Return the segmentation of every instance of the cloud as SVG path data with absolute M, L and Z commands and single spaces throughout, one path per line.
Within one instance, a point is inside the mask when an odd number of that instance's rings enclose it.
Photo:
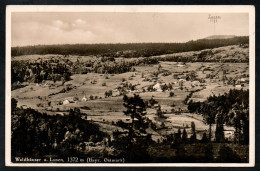
M 71 31 L 73 29 L 72 25 L 70 23 L 59 20 L 54 20 L 53 22 L 52 20 L 52 25 L 49 26 L 56 27 L 54 28 L 60 30 Z
M 62 25 L 64 23 L 60 20 L 55 20 L 54 23 L 56 25 Z
M 90 29 L 94 27 L 89 25 L 87 25 L 85 20 L 79 19 L 74 20 L 76 21 L 70 21 L 54 20 L 52 21 L 52 25 L 50 26 L 54 26 L 57 29 L 63 30 L 68 32 L 71 31 L 75 30 L 90 31 L 87 29 Z
M 85 24 L 87 22 L 81 19 L 77 19 L 75 22 L 79 24 Z
M 51 25 L 47 25 L 35 22 L 29 22 L 25 25 L 23 24 L 19 25 L 18 24 L 19 30 L 13 30 L 12 33 L 12 46 L 32 45 L 39 44 L 68 44 L 73 43 L 71 44 L 82 43 L 86 43 L 89 41 L 95 41 L 96 37 L 92 32 L 87 30 L 75 29 L 68 31 L 66 27 L 68 27 L 67 24 L 61 26 Z M 30 25 L 30 27 L 27 26 Z

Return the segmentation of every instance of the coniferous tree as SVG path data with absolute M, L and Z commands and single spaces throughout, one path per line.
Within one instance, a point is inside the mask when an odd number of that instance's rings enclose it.
M 180 145 L 181 139 L 181 132 L 180 128 L 179 128 L 177 133 L 175 133 L 174 140 L 174 144 L 178 145 L 179 143 Z
M 197 140 L 196 131 L 196 127 L 194 122 L 192 120 L 191 124 L 192 134 L 190 138 L 190 142 L 193 143 Z
M 185 127 L 183 130 L 182 138 L 182 142 L 185 143 L 187 140 L 187 133 Z
M 124 114 L 131 117 L 132 121 L 131 126 L 129 128 L 129 135 L 130 137 L 134 135 L 136 134 L 134 133 L 140 133 L 140 130 L 135 131 L 135 121 L 136 119 L 139 123 L 143 121 L 143 116 L 147 115 L 146 114 L 146 107 L 144 102 L 139 95 L 134 94 L 134 97 L 129 97 L 125 95 L 123 98 L 124 104 L 123 102 L 124 107 L 125 105 L 126 111 L 124 111 Z
M 216 127 L 215 138 L 216 142 L 223 142 L 225 141 L 224 132 L 223 121 L 222 114 L 221 112 L 223 111 L 219 111 L 222 109 L 218 109 L 218 113 L 219 112 L 216 116 Z
M 160 120 L 161 117 L 162 119 L 163 114 L 161 108 L 160 104 L 159 106 L 158 104 L 158 109 L 156 110 L 156 114 Z
M 11 101 L 11 111 L 14 111 L 16 109 L 18 101 L 14 98 L 12 98 Z
M 207 143 L 208 141 L 208 139 L 206 133 L 203 133 L 203 135 L 201 141 L 203 143 Z

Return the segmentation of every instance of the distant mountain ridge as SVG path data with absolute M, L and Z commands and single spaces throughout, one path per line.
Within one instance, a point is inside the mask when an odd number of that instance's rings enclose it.
M 238 37 L 235 35 L 211 35 L 213 36 L 209 36 L 203 39 L 228 39 Z

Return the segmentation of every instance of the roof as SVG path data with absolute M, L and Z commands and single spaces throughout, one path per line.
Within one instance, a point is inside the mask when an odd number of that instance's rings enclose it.
M 70 101 L 66 99 L 62 102 L 68 102 Z
M 156 89 L 161 88 L 161 85 L 159 83 L 156 84 L 152 87 Z

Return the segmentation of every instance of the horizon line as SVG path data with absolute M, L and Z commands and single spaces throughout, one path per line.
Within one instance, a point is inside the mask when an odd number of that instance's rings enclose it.
M 96 45 L 113 44 L 165 44 L 182 43 L 187 43 L 192 41 L 196 41 L 206 39 L 210 40 L 227 39 L 231 39 L 237 37 L 249 37 L 249 35 L 238 35 L 240 36 L 234 35 L 211 35 L 204 38 L 196 39 L 192 39 L 188 41 L 180 42 L 120 42 L 114 43 L 116 42 L 97 43 L 75 43 L 53 44 L 39 44 L 29 45 L 11 46 L 11 48 L 27 47 L 34 46 L 51 46 L 68 45 Z M 213 37 L 214 36 L 233 36 L 235 37 L 227 38 L 221 38 L 209 39 L 209 37 Z

